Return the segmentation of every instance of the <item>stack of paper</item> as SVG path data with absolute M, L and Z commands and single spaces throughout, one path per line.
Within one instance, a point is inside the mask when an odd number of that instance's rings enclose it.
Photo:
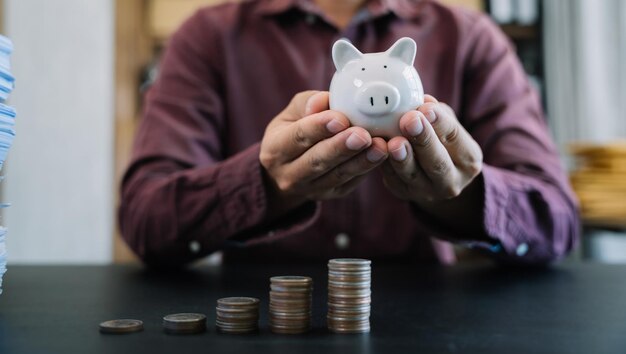
M 577 159 L 577 168 L 571 175 L 572 184 L 580 200 L 582 216 L 589 223 L 597 223 L 609 226 L 618 225 L 626 225 L 626 141 L 603 145 L 577 145 L 572 147 L 572 153 Z
M 1 35 L 0 36 L 0 101 L 5 101 L 10 93 L 14 87 L 14 78 L 10 72 L 10 62 L 9 57 L 13 49 L 13 45 L 9 39 Z
M 14 78 L 10 71 L 10 55 L 13 49 L 13 45 L 9 39 L 0 34 L 0 169 L 1 169 L 7 156 L 9 150 L 13 142 L 15 135 L 14 124 L 15 126 L 15 110 L 4 103 L 8 97 L 9 93 L 14 89 Z M 6 271 L 7 256 L 5 242 L 5 237 L 8 230 L 0 225 L 0 295 L 2 292 L 2 280 L 3 276 Z M 9 204 L 0 204 L 0 208 L 5 208 Z

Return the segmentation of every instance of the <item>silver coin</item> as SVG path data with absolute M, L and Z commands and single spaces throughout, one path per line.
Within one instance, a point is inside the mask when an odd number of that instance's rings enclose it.
M 177 324 L 200 323 L 206 321 L 206 317 L 204 314 L 194 313 L 179 313 L 177 314 L 172 314 L 164 316 L 163 319 L 164 323 L 174 324 L 179 325 Z
M 138 332 L 143 330 L 143 323 L 141 320 L 131 319 L 117 319 L 113 320 L 105 321 L 99 324 L 100 332 L 110 334 L 124 334 Z
M 305 276 L 274 276 L 270 278 L 270 282 L 274 283 L 278 283 L 286 285 L 294 285 L 301 286 L 302 284 L 307 285 L 308 285 L 313 283 L 312 278 Z
M 250 297 L 228 297 L 226 298 L 222 298 L 217 300 L 218 306 L 223 307 L 234 307 L 253 306 L 258 305 L 260 301 L 259 299 Z

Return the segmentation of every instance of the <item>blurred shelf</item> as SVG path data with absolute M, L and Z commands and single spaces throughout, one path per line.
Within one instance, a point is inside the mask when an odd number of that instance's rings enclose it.
M 626 230 L 626 218 L 583 218 L 582 223 L 583 227 L 588 228 L 598 229 L 615 230 L 620 230 L 618 231 Z
M 225 0 L 148 0 L 147 5 L 147 15 L 148 31 L 151 37 L 158 42 L 165 42 L 177 28 L 189 17 L 200 8 L 205 6 L 214 5 L 225 2 Z
M 500 26 L 504 33 L 514 40 L 536 40 L 540 37 L 540 32 L 539 28 L 535 25 L 528 25 L 508 24 L 504 24 Z

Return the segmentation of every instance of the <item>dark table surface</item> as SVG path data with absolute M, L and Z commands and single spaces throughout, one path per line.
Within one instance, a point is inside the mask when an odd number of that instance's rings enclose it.
M 565 264 L 542 269 L 511 269 L 489 264 L 447 267 L 401 266 L 373 265 L 371 334 L 341 335 L 329 333 L 325 327 L 326 269 L 322 263 L 318 266 L 249 266 L 201 268 L 183 272 L 165 274 L 136 267 L 106 266 L 12 266 L 5 276 L 4 292 L 0 297 L 0 353 L 241 353 L 395 353 L 626 353 L 626 266 L 591 264 Z M 267 328 L 269 276 L 285 274 L 308 275 L 314 278 L 314 330 L 307 335 L 273 335 Z M 259 334 L 249 335 L 228 335 L 215 332 L 215 300 L 223 296 L 257 296 L 262 302 Z M 199 312 L 207 314 L 209 329 L 204 335 L 174 336 L 162 333 L 161 322 L 164 315 L 178 312 Z M 144 320 L 144 332 L 124 335 L 99 334 L 98 323 L 114 318 L 134 318 Z

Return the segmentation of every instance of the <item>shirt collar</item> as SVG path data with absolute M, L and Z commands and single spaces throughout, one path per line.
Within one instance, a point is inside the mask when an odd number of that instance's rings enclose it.
M 401 18 L 406 19 L 411 19 L 416 18 L 419 13 L 419 6 L 422 0 L 371 0 L 366 4 L 366 9 L 370 14 L 372 19 L 373 18 L 392 13 Z M 260 15 L 276 15 L 284 13 L 294 8 L 307 13 L 321 14 L 318 7 L 310 0 L 260 0 L 257 9 Z

